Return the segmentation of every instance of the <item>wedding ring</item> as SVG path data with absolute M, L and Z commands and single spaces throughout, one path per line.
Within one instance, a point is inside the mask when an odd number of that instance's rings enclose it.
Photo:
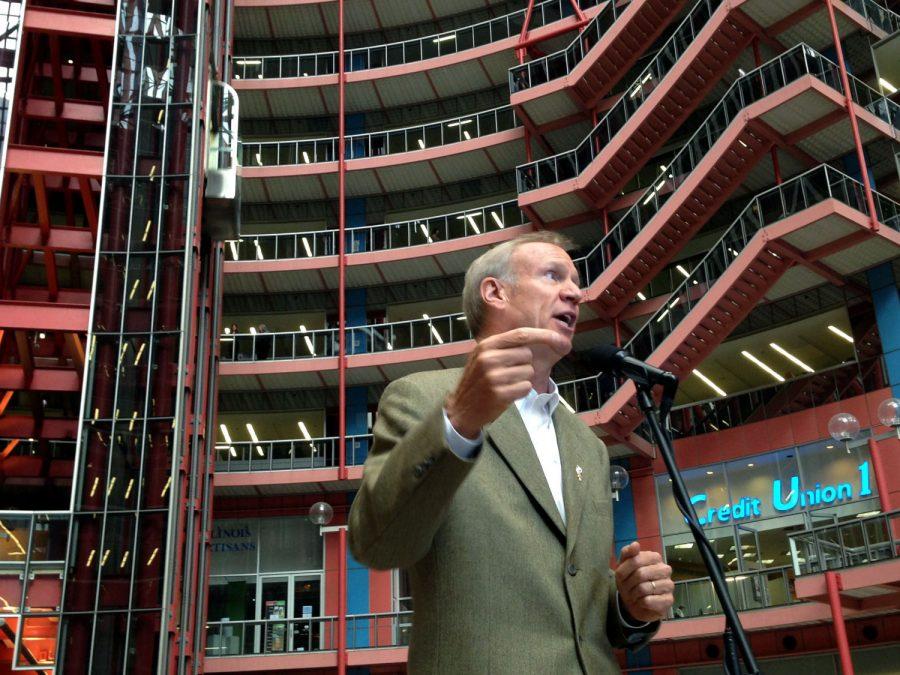
M 653 593 L 654 594 L 656 594 L 656 586 L 654 581 L 652 579 L 650 582 Z

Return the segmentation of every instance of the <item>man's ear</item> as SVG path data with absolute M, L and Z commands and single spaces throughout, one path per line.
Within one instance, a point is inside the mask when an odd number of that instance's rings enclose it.
M 481 281 L 480 289 L 482 300 L 486 305 L 494 307 L 501 307 L 505 305 L 508 299 L 507 292 L 500 280 L 493 277 L 487 277 Z

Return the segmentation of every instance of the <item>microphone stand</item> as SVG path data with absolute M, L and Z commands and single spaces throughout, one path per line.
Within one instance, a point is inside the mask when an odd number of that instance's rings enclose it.
M 672 483 L 673 494 L 677 505 L 687 521 L 725 616 L 725 628 L 723 636 L 725 672 L 729 675 L 741 675 L 738 651 L 749 675 L 758 675 L 760 671 L 750 646 L 749 641 L 732 602 L 723 573 L 716 555 L 698 522 L 697 516 L 680 472 L 675 463 L 673 450 L 669 434 L 669 416 L 679 384 L 678 379 L 673 373 L 666 372 L 661 376 L 646 370 L 643 374 L 633 373 L 626 374 L 636 385 L 638 403 L 651 429 L 652 434 L 659 448 Z M 655 405 L 650 390 L 657 384 L 663 385 L 663 394 L 659 411 Z M 665 429 L 659 422 L 664 419 Z

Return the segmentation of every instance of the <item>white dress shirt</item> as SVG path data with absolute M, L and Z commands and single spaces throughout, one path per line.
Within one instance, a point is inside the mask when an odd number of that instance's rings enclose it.
M 565 508 L 563 498 L 562 475 L 560 455 L 552 416 L 560 402 L 557 386 L 551 379 L 548 393 L 538 394 L 533 388 L 526 396 L 514 401 L 529 435 L 548 483 L 553 498 L 564 524 L 566 520 Z M 483 434 L 479 433 L 478 439 L 471 440 L 464 437 L 456 431 L 450 422 L 445 409 L 444 413 L 445 435 L 451 451 L 462 459 L 471 461 L 475 459 L 483 441 Z

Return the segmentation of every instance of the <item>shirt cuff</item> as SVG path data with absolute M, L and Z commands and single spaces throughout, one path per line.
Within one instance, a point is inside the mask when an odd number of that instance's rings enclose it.
M 650 626 L 650 622 L 634 623 L 625 618 L 625 614 L 622 609 L 620 595 L 617 590 L 616 595 L 616 604 L 621 624 L 625 627 L 631 630 L 640 630 L 645 629 Z
M 483 434 L 481 431 L 475 440 L 471 440 L 458 433 L 449 420 L 446 410 L 443 410 L 444 427 L 446 440 L 451 451 L 459 458 L 466 461 L 474 461 L 479 454 L 483 441 Z

